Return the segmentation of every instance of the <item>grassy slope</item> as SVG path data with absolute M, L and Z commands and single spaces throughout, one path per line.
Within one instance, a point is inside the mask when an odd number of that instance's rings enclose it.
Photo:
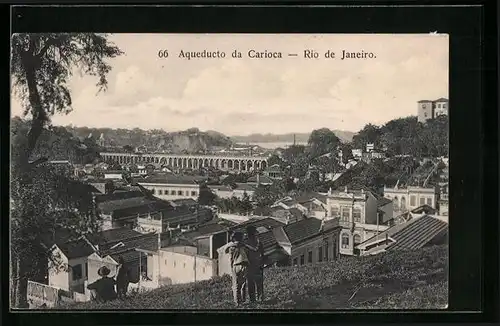
M 448 299 L 447 278 L 447 262 L 448 250 L 447 246 L 437 246 L 414 251 L 401 251 L 382 254 L 370 257 L 355 257 L 343 258 L 339 261 L 299 267 L 273 268 L 266 270 L 265 279 L 266 302 L 253 307 L 259 309 L 441 309 L 446 307 Z M 124 301 L 117 300 L 103 305 L 88 303 L 68 306 L 69 309 L 232 309 L 230 279 L 226 276 L 191 284 L 168 286 L 146 293 L 132 295 Z

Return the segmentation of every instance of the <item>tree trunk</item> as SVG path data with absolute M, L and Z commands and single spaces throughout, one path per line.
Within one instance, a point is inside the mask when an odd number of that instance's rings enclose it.
M 25 70 L 27 83 L 29 94 L 29 101 L 31 106 L 32 120 L 31 128 L 28 135 L 28 145 L 25 152 L 21 153 L 19 171 L 22 179 L 28 177 L 30 168 L 29 159 L 36 145 L 37 141 L 43 130 L 43 126 L 46 121 L 46 116 L 41 103 L 40 95 L 36 86 L 36 78 L 35 74 L 36 68 L 36 64 L 35 57 L 30 53 L 25 53 L 20 57 Z M 11 266 L 14 267 L 12 284 L 13 286 L 12 290 L 14 298 L 14 307 L 19 308 L 28 308 L 27 297 L 27 268 L 30 264 L 26 264 L 25 260 L 30 258 L 20 254 L 12 255 L 13 262 L 11 262 Z

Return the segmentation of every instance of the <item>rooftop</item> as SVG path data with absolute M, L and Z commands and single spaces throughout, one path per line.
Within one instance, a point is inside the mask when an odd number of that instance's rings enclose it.
M 250 177 L 247 181 L 249 183 L 256 183 L 258 182 L 264 184 L 272 184 L 273 182 L 274 181 L 270 178 L 264 175 L 259 175 L 259 177 L 255 176 Z
M 70 241 L 56 244 L 57 246 L 64 254 L 68 259 L 71 259 L 83 257 L 87 257 L 93 253 L 94 253 L 94 250 L 90 244 L 84 239 L 77 239 L 79 240 Z
M 98 209 L 102 212 L 106 214 L 110 214 L 116 211 L 121 210 L 142 206 L 152 204 L 156 201 L 147 198 L 143 196 L 144 197 L 135 197 L 115 200 L 102 202 L 98 203 Z
M 142 198 L 144 197 L 144 193 L 142 191 L 138 190 L 134 190 L 130 191 L 116 192 L 109 194 L 97 195 L 95 198 L 98 203 L 109 201 L 122 200 L 133 198 Z
M 236 183 L 236 188 L 234 190 L 246 191 L 250 191 L 251 192 L 256 190 L 256 189 L 253 185 L 245 183 Z
M 96 233 L 90 233 L 86 235 L 86 238 L 92 243 L 96 245 L 101 245 L 109 243 L 113 243 L 137 237 L 141 235 L 141 233 L 134 230 L 124 227 L 120 228 L 111 229 L 103 231 Z
M 319 233 L 322 222 L 321 220 L 314 218 L 309 218 L 300 221 L 283 226 L 282 228 L 290 244 L 296 244 Z
M 160 173 L 155 175 L 148 176 L 136 182 L 139 182 L 137 183 L 150 184 L 183 184 L 196 185 L 207 179 L 204 177 L 191 176 L 187 175 L 165 174 L 161 175 Z
M 421 248 L 438 236 L 444 234 L 448 231 L 448 223 L 428 215 L 426 215 L 417 219 L 412 223 L 398 232 L 393 234 L 392 238 L 397 241 L 388 246 L 386 250 L 403 249 L 417 249 Z

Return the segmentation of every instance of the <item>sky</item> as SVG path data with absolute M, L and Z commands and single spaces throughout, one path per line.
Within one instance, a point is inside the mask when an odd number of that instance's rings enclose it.
M 257 133 L 275 133 L 307 132 L 324 127 L 334 130 L 358 131 L 369 123 L 380 125 L 392 119 L 417 114 L 417 100 L 431 100 L 443 97 L 448 98 L 449 40 L 447 34 L 206 34 L 114 34 L 109 37 L 126 54 L 109 60 L 112 70 L 108 76 L 109 85 L 106 92 L 97 94 L 96 78 L 75 73 L 69 83 L 73 103 L 72 112 L 66 115 L 58 114 L 52 118 L 53 125 L 68 125 L 93 127 L 159 129 L 174 131 L 196 127 L 202 130 L 215 130 L 230 136 Z M 227 57 L 218 59 L 194 58 L 190 60 L 178 57 L 181 51 L 224 51 Z M 283 59 L 253 59 L 248 57 L 248 50 L 282 52 Z M 349 52 L 373 52 L 376 58 L 340 60 L 342 50 Z M 19 115 L 23 112 L 19 101 L 13 96 L 10 115 Z M 304 58 L 304 50 L 314 50 L 320 56 L 316 59 Z M 323 57 L 327 50 L 337 53 L 335 59 Z M 158 58 L 158 52 L 168 50 L 169 58 Z M 240 51 L 243 58 L 231 58 L 234 50 Z M 289 57 L 287 53 L 297 53 L 297 57 Z

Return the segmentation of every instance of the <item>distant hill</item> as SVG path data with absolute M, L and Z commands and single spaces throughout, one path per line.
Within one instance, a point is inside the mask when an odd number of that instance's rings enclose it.
M 191 128 L 183 131 L 171 132 L 167 132 L 163 130 L 143 130 L 138 128 L 130 129 L 93 128 L 83 127 L 67 127 L 65 128 L 80 138 L 87 138 L 90 136 L 94 139 L 98 140 L 102 135 L 105 146 L 110 147 L 119 147 L 130 146 L 133 148 L 144 146 L 149 150 L 167 150 L 176 153 L 194 153 L 211 149 L 215 147 L 230 147 L 233 143 L 228 137 L 220 133 L 212 131 L 203 132 L 196 128 Z
M 303 133 L 273 134 L 269 133 L 267 134 L 253 134 L 246 136 L 232 136 L 231 138 L 234 142 L 241 143 L 261 143 L 284 142 L 293 142 L 294 136 L 297 143 L 305 143 L 309 140 L 310 133 Z M 352 142 L 353 137 L 356 133 L 355 132 L 336 130 L 332 131 L 340 138 L 342 142 Z

